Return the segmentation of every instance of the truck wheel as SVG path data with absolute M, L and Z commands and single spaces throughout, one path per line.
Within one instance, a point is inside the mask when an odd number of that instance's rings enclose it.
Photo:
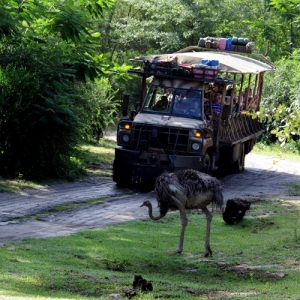
M 235 173 L 239 173 L 243 171 L 244 169 L 245 161 L 245 157 L 244 144 L 242 144 L 242 148 L 240 157 L 237 161 L 233 163 L 234 168 L 233 168 Z
M 119 180 L 117 182 L 116 180 L 116 185 L 121 188 L 130 188 L 132 185 L 129 181 Z
M 127 180 L 123 178 L 116 177 L 114 180 L 115 181 L 117 186 L 123 188 L 127 188 L 131 187 L 131 182 L 130 182 Z
M 113 181 L 117 183 L 115 184 L 119 187 L 126 188 L 130 188 L 132 185 L 131 178 L 131 174 L 127 174 L 127 177 L 120 169 L 120 168 L 115 166 L 115 164 L 114 163 L 113 170 Z
M 204 157 L 203 166 L 203 172 L 210 175 L 212 174 L 211 165 L 211 161 L 210 157 L 208 153 L 206 153 Z

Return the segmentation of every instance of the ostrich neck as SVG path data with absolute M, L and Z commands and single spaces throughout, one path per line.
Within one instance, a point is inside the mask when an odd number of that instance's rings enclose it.
M 153 216 L 153 214 L 152 205 L 149 205 L 148 207 L 148 211 L 149 217 L 153 220 L 158 220 L 162 218 L 163 217 L 165 216 L 161 214 L 157 216 Z

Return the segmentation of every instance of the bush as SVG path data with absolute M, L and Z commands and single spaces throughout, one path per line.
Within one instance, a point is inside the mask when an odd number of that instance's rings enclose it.
M 76 146 L 80 140 L 80 124 L 78 116 L 78 111 L 71 97 L 65 91 L 70 89 L 71 81 L 63 76 L 63 67 L 56 59 L 52 59 L 54 53 L 46 53 L 35 47 L 16 46 L 3 46 L 0 50 L 0 85 L 1 89 L 0 98 L 0 175 L 14 177 L 21 175 L 25 178 L 37 178 L 54 177 L 73 178 L 82 172 L 82 168 L 74 158 L 76 154 Z
M 271 73 L 266 74 L 260 113 L 260 117 L 266 127 L 266 132 L 260 140 L 268 144 L 279 140 L 283 145 L 287 142 L 292 145 L 291 148 L 295 149 L 295 145 L 299 145 L 299 137 L 300 133 L 299 128 L 300 98 L 299 86 L 300 82 L 300 67 L 299 63 L 300 51 L 295 51 L 290 57 L 284 58 L 277 62 L 275 74 Z
M 80 120 L 84 125 L 82 133 L 83 139 L 87 141 L 99 141 L 105 131 L 110 124 L 115 124 L 119 109 L 119 101 L 114 99 L 118 91 L 113 89 L 107 78 L 100 78 L 95 80 L 95 82 L 80 83 L 74 84 L 75 104 L 79 109 L 79 116 Z

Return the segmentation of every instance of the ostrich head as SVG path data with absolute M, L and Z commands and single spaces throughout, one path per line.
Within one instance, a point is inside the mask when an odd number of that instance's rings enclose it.
M 157 216 L 153 216 L 152 211 L 152 204 L 149 200 L 145 200 L 147 201 L 144 201 L 142 205 L 140 207 L 146 206 L 147 208 L 148 206 L 148 211 L 149 217 L 153 220 L 158 220 L 165 216 L 166 214 L 166 212 L 164 212 L 160 211 L 160 214 Z
M 144 201 L 140 207 L 141 207 L 145 206 L 149 208 L 153 206 L 152 205 L 150 201 L 149 200 L 145 200 L 147 201 Z

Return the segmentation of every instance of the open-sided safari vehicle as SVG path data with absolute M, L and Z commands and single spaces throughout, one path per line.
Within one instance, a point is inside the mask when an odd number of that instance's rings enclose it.
M 261 55 L 219 50 L 212 50 L 208 51 L 198 46 L 193 46 L 171 54 L 152 55 L 131 59 L 140 66 L 129 71 L 141 77 L 142 87 L 139 110 L 128 115 L 128 96 L 124 97 L 123 110 L 124 117 L 119 121 L 117 132 L 117 145 L 113 168 L 113 179 L 119 186 L 134 186 L 149 190 L 153 187 L 156 177 L 165 171 L 172 171 L 185 168 L 191 168 L 207 173 L 211 173 L 217 169 L 226 168 L 239 173 L 244 169 L 245 155 L 251 151 L 257 138 L 264 132 L 264 126 L 256 119 L 251 117 L 247 112 L 259 109 L 264 73 L 275 69 L 274 65 Z M 221 105 L 214 99 L 216 94 L 221 98 Z

